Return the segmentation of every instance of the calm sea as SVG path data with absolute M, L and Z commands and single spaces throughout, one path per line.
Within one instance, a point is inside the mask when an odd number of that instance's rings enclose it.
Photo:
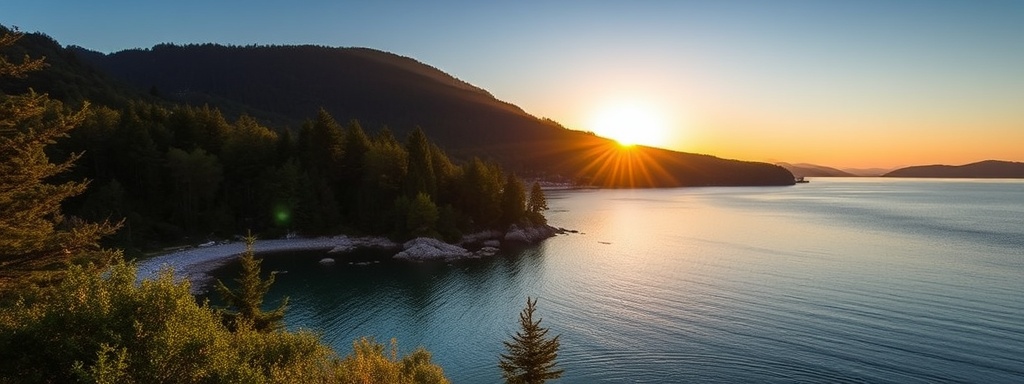
M 811 183 L 788 187 L 702 188 L 647 190 L 594 190 L 549 192 L 549 221 L 554 225 L 580 231 L 489 259 L 448 264 L 379 263 L 362 266 L 342 262 L 330 269 L 315 263 L 323 254 L 299 253 L 266 257 L 264 269 L 283 270 L 268 300 L 272 303 L 285 294 L 292 299 L 286 321 L 290 328 L 316 329 L 344 355 L 355 338 L 372 335 L 383 342 L 396 337 L 403 352 L 424 345 L 455 383 L 499 383 L 497 360 L 528 296 L 539 298 L 537 314 L 561 341 L 562 383 L 625 382 L 906 382 L 1024 383 L 1024 181 L 985 181 L 815 178 Z M 229 266 L 220 276 L 229 279 L 234 272 Z

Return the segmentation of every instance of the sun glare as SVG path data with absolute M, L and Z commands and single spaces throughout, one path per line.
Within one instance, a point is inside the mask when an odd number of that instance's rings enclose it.
M 659 147 L 665 145 L 669 128 L 660 112 L 646 105 L 635 103 L 624 103 L 613 105 L 602 109 L 592 117 L 590 126 L 592 131 L 599 136 L 610 138 L 615 140 L 623 146 L 644 145 Z

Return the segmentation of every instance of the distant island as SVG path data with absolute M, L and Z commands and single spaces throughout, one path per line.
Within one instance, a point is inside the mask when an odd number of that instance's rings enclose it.
M 1024 163 L 994 160 L 988 160 L 959 166 L 945 165 L 937 165 L 915 166 L 898 169 L 883 175 L 883 177 L 928 178 L 1024 178 Z

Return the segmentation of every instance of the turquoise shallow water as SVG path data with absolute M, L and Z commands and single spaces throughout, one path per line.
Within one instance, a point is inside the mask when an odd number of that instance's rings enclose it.
M 353 339 L 366 335 L 385 341 L 396 337 L 403 350 L 425 345 L 455 383 L 492 383 L 501 380 L 496 361 L 504 340 L 516 329 L 516 317 L 528 296 L 539 297 L 538 314 L 554 334 L 561 334 L 563 383 L 617 382 L 1024 382 L 1024 182 L 884 179 L 817 179 L 808 184 L 786 187 L 550 191 L 548 221 L 582 233 L 557 236 L 538 246 L 512 250 L 492 259 L 443 264 L 382 263 L 359 266 L 343 262 L 331 269 L 318 266 L 319 253 L 276 254 L 265 257 L 264 269 L 284 270 L 268 299 L 271 304 L 284 294 L 291 298 L 288 327 L 316 329 L 340 351 L 347 351 Z M 226 267 L 218 276 L 230 279 L 233 267 Z

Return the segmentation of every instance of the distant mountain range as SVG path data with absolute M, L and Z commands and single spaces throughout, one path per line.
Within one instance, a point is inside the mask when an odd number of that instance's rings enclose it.
M 776 164 L 785 168 L 791 172 L 795 177 L 853 177 L 857 175 L 834 168 L 830 167 L 804 163 L 792 164 L 782 162 L 784 163 L 776 163 Z
M 782 162 L 776 164 L 787 169 L 796 177 L 897 177 L 920 178 L 1024 178 L 1024 163 L 994 160 L 988 160 L 959 166 L 941 165 L 913 166 L 894 169 L 875 168 L 859 169 L 840 169 L 819 165 L 804 163 L 791 164 Z
M 941 165 L 915 166 L 898 169 L 883 175 L 885 177 L 928 178 L 1024 178 L 1024 163 L 993 160 L 988 160 L 959 166 Z
M 104 54 L 79 47 L 64 48 L 44 34 L 25 35 L 14 55 L 47 56 L 47 75 L 0 83 L 0 92 L 22 92 L 29 87 L 65 101 L 88 100 L 101 105 L 130 103 L 134 98 L 219 107 L 228 117 L 247 114 L 274 128 L 295 129 L 323 108 L 341 122 L 356 118 L 371 133 L 387 125 L 400 139 L 419 125 L 434 142 L 459 159 L 475 157 L 492 160 L 526 176 L 561 177 L 603 187 L 663 187 L 716 185 L 790 185 L 794 182 L 792 173 L 774 164 L 723 159 L 707 155 L 686 153 L 640 146 L 624 149 L 614 141 L 586 132 L 568 129 L 551 120 L 534 117 L 513 104 L 496 99 L 486 91 L 411 58 L 366 48 L 334 48 L 318 46 L 274 46 L 168 45 Z
M 883 175 L 897 168 L 843 168 L 842 170 L 855 176 L 868 177 L 878 177 Z

